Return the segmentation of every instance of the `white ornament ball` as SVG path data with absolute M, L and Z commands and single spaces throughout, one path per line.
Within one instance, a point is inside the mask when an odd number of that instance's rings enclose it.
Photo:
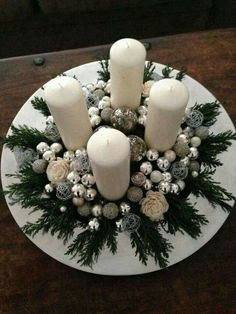
M 140 115 L 138 118 L 138 124 L 145 126 L 146 126 L 146 124 L 147 116 L 145 115 Z
M 158 186 L 159 190 L 163 193 L 166 194 L 170 192 L 171 190 L 171 183 L 164 181 L 160 181 L 159 185 Z
M 192 177 L 196 178 L 197 176 L 198 178 L 198 174 L 199 175 L 197 171 L 192 171 L 191 173 Z
M 154 149 L 150 149 L 146 152 L 146 156 L 149 161 L 154 161 L 158 159 L 159 155 L 158 151 Z
M 201 139 L 198 137 L 195 136 L 191 138 L 191 145 L 192 147 L 196 147 L 200 146 L 201 142 Z
M 147 115 L 148 110 L 146 106 L 144 105 L 142 105 L 137 108 L 137 112 L 141 115 Z
M 53 185 L 51 184 L 47 184 L 46 183 L 45 188 L 46 193 L 52 193 L 54 189 Z
M 86 85 L 86 87 L 89 92 L 93 92 L 95 88 L 95 85 L 91 83 L 90 83 Z
M 36 147 L 36 149 L 39 154 L 43 154 L 45 152 L 49 150 L 49 146 L 48 144 L 44 142 L 40 142 Z
M 101 117 L 97 115 L 94 115 L 90 117 L 90 122 L 93 128 L 94 127 L 95 127 L 99 125 L 100 124 L 102 119 L 101 118 Z
M 178 134 L 177 141 L 178 142 L 183 143 L 187 143 L 185 144 L 189 143 L 189 138 L 184 134 L 180 134 L 179 136 Z
M 194 133 L 194 130 L 190 127 L 189 126 L 187 127 L 183 130 L 183 134 L 187 136 L 188 137 L 193 137 Z
M 88 89 L 84 86 L 82 88 L 84 96 L 87 97 L 89 94 L 90 93 Z
M 79 182 L 80 181 L 80 177 L 78 173 L 75 171 L 73 171 L 69 173 L 67 177 L 67 181 L 68 179 L 71 183 L 75 184 Z
M 177 180 L 175 183 L 179 186 L 181 191 L 184 190 L 185 186 L 186 186 L 184 181 L 182 180 Z
M 74 151 L 68 150 L 70 151 L 66 151 L 63 155 L 63 159 L 68 162 L 70 162 L 74 159 L 75 155 Z
M 49 151 L 44 152 L 42 158 L 47 161 L 49 162 L 55 160 L 56 158 L 55 153 L 53 151 L 47 150 Z
M 53 124 L 54 122 L 54 120 L 53 115 L 52 117 L 51 115 L 47 117 L 46 120 L 46 124 Z
M 152 172 L 152 168 L 153 168 L 151 163 L 148 161 L 144 162 L 143 162 L 140 167 L 140 171 L 146 175 L 148 175 Z
M 144 105 L 148 106 L 149 102 L 149 97 L 146 97 L 143 102 Z
M 86 188 L 82 185 L 84 184 L 76 184 L 72 187 L 72 191 L 74 195 L 78 197 L 79 195 L 79 197 L 83 197 L 86 193 Z
M 100 89 L 104 89 L 106 85 L 106 82 L 102 81 L 104 80 L 99 80 L 96 84 L 96 88 Z
M 94 116 L 95 115 L 99 115 L 99 109 L 96 107 L 91 107 L 88 109 L 88 113 L 90 117 Z
M 168 150 L 164 153 L 164 157 L 171 163 L 176 159 L 176 153 L 172 150 Z
M 93 216 L 97 217 L 102 215 L 102 205 L 98 204 L 94 204 L 96 205 L 93 205 L 91 211 Z
M 56 154 L 62 151 L 63 147 L 60 143 L 53 143 L 52 145 L 51 143 L 50 150 L 54 152 L 56 153 L 54 154 Z
M 111 105 L 110 97 L 106 96 L 105 96 L 99 101 L 98 106 L 98 108 L 101 110 L 105 108 L 110 107 Z
M 67 208 L 66 206 L 62 206 L 61 205 L 60 210 L 62 213 L 66 212 Z
M 111 92 L 111 83 L 107 83 L 106 87 L 104 89 L 106 93 L 110 94 Z
M 92 187 L 95 183 L 95 179 L 93 175 L 91 174 L 86 174 L 84 175 L 83 175 L 81 180 L 82 184 L 86 186 L 87 187 Z
M 163 181 L 163 177 L 161 172 L 157 170 L 155 170 L 151 172 L 150 177 L 151 181 L 155 183 L 159 183 L 162 179 Z
M 46 160 L 42 159 L 37 159 L 33 162 L 32 167 L 33 171 L 36 173 L 41 174 L 45 172 L 47 168 L 48 163 L 47 162 Z
M 188 155 L 189 158 L 194 160 L 195 158 L 196 160 L 199 154 L 198 149 L 195 147 L 190 147 L 190 151 Z
M 168 169 L 169 169 L 170 165 L 170 163 L 168 159 L 164 157 L 161 157 L 157 159 L 157 166 L 158 166 L 160 170 L 165 171 Z

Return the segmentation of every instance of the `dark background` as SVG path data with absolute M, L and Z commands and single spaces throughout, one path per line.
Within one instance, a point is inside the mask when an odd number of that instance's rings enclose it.
M 111 43 L 122 37 L 133 37 L 138 39 L 173 34 L 203 30 L 236 26 L 236 0 L 148 0 L 66 0 L 0 0 L 0 58 L 60 50 Z

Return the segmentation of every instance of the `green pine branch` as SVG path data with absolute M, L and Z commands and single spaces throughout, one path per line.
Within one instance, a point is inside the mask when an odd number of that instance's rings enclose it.
M 200 154 L 199 159 L 203 164 L 209 166 L 210 168 L 215 167 L 221 166 L 222 162 L 217 158 L 217 155 L 228 150 L 228 146 L 229 148 L 232 144 L 232 140 L 236 140 L 236 133 L 230 130 L 214 135 L 213 133 L 209 135 L 206 139 L 202 140 L 200 147 L 199 145 L 199 150 Z
M 110 60 L 107 59 L 99 61 L 100 67 L 101 65 L 101 70 L 99 70 L 97 71 L 98 75 L 98 79 L 101 80 L 105 81 L 106 83 L 110 78 L 109 65 L 109 61 Z
M 16 127 L 12 125 L 11 127 L 11 131 L 12 133 L 2 142 L 11 150 L 13 150 L 15 146 L 27 147 L 30 148 L 35 149 L 38 144 L 38 143 L 43 142 L 51 143 L 51 141 L 47 139 L 43 132 L 35 128 L 29 127 L 25 125 L 17 127 Z
M 186 185 L 193 195 L 197 197 L 201 196 L 207 199 L 212 206 L 215 207 L 218 205 L 226 212 L 230 212 L 231 211 L 233 206 L 232 206 L 227 202 L 231 201 L 235 201 L 236 200 L 235 196 L 232 195 L 232 193 L 228 192 L 225 188 L 221 187 L 219 182 L 215 182 L 212 178 L 212 176 L 215 172 L 215 170 L 213 170 L 208 167 L 207 167 L 201 172 L 200 172 L 197 178 L 192 178 L 192 176 L 188 176 L 188 177 L 186 181 Z
M 172 75 L 174 70 L 170 65 L 166 65 L 162 70 L 162 74 L 163 78 L 175 78 L 177 80 L 182 81 L 186 75 L 186 70 L 185 68 L 181 68 L 181 70 L 176 73 L 178 74 L 174 75 L 176 76 Z
M 135 255 L 138 255 L 140 261 L 145 265 L 147 265 L 147 261 L 150 256 L 154 258 L 155 262 L 159 264 L 161 268 L 167 267 L 168 263 L 168 259 L 169 253 L 173 247 L 161 234 L 157 223 L 152 222 L 149 218 L 142 214 L 141 219 L 141 224 L 139 228 L 136 232 L 130 234 L 131 245 L 134 250 L 135 248 Z
M 198 210 L 194 208 L 194 206 L 187 200 L 182 199 L 170 195 L 166 198 L 168 199 L 169 207 L 168 211 L 164 215 L 164 220 L 161 225 L 162 225 L 163 229 L 170 233 L 175 235 L 177 231 L 183 233 L 185 232 L 195 239 L 199 237 L 201 233 L 201 227 L 208 223 L 208 222 L 204 215 L 198 214 Z
M 105 219 L 100 220 L 100 230 L 92 232 L 88 230 L 86 230 L 79 234 L 68 248 L 66 255 L 71 255 L 72 258 L 78 257 L 77 262 L 84 266 L 88 266 L 92 269 L 93 264 L 97 262 L 99 256 L 104 247 L 107 246 L 112 253 L 115 254 L 117 250 L 117 232 L 114 225 L 112 227 L 113 222 Z
M 216 123 L 217 119 L 217 117 L 220 113 L 220 104 L 217 100 L 214 102 L 207 103 L 201 104 L 195 104 L 192 109 L 200 111 L 204 116 L 204 118 L 203 125 L 209 127 Z
M 45 116 L 46 116 L 46 117 L 50 115 L 50 112 L 48 108 L 47 104 L 44 99 L 40 97 L 40 98 L 36 96 L 32 101 L 31 99 L 31 102 L 33 106 L 33 108 L 39 111 Z
M 186 75 L 186 71 L 187 72 L 185 68 L 182 68 L 176 75 L 175 79 L 181 81 L 183 80 Z
M 144 83 L 150 80 L 152 80 L 152 76 L 155 69 L 155 65 L 154 65 L 153 61 L 148 61 L 145 65 L 144 71 L 144 75 L 143 82 Z
M 173 78 L 173 76 L 171 76 L 171 74 L 173 70 L 173 68 L 168 65 L 166 65 L 162 70 L 162 74 L 163 78 Z

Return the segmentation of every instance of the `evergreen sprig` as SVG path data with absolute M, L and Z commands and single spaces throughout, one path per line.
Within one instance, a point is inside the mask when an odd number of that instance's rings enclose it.
M 215 167 L 222 166 L 222 162 L 216 157 L 221 153 L 226 152 L 228 148 L 232 145 L 232 141 L 236 139 L 236 133 L 229 130 L 227 131 L 215 135 L 213 133 L 209 135 L 206 139 L 202 140 L 201 144 L 199 147 L 199 154 L 200 152 L 199 160 L 205 165 L 209 166 L 210 168 Z
M 169 207 L 168 211 L 164 215 L 164 220 L 162 224 L 163 229 L 170 233 L 175 235 L 177 231 L 183 233 L 185 232 L 195 239 L 201 235 L 201 229 L 202 225 L 206 225 L 208 222 L 205 216 L 198 214 L 198 210 L 194 208 L 194 206 L 187 200 L 181 199 L 177 197 L 172 196 L 168 196 L 167 199 L 168 199 Z M 167 230 L 166 228 L 167 225 Z
M 145 265 L 147 265 L 147 261 L 150 256 L 154 258 L 155 262 L 159 264 L 161 268 L 167 267 L 169 254 L 172 248 L 173 248 L 171 244 L 161 234 L 157 223 L 153 222 L 147 217 L 145 215 L 141 215 L 141 225 L 137 231 L 130 234 L 131 245 L 134 250 L 135 248 L 135 255 L 138 255 L 140 261 Z
M 5 143 L 9 149 L 12 150 L 17 146 L 26 147 L 30 148 L 35 149 L 38 144 L 38 143 L 43 142 L 51 143 L 53 141 L 48 140 L 42 131 L 39 131 L 38 129 L 26 126 L 27 125 L 23 125 L 16 128 L 13 124 L 11 127 L 11 134 L 3 141 L 4 145 Z
M 201 196 L 207 199 L 214 209 L 218 204 L 224 211 L 229 212 L 232 210 L 232 206 L 227 202 L 234 201 L 235 203 L 236 198 L 229 192 L 224 188 L 220 186 L 220 182 L 215 182 L 212 177 L 215 173 L 215 169 L 210 169 L 209 167 L 205 167 L 205 169 L 199 173 L 198 177 L 196 178 L 189 176 L 186 181 L 188 188 L 191 193 L 197 197 Z
M 41 97 L 37 97 L 37 96 L 32 100 L 31 101 L 31 102 L 33 106 L 33 108 L 39 111 L 45 116 L 46 116 L 46 117 L 50 115 L 50 112 L 48 108 L 47 104 L 43 98 Z
M 150 80 L 152 80 L 152 76 L 155 69 L 155 65 L 154 65 L 153 61 L 148 61 L 145 65 L 144 71 L 144 75 L 143 82 L 144 83 Z
M 100 67 L 101 65 L 101 70 L 97 70 L 98 76 L 99 79 L 104 81 L 107 82 L 110 78 L 109 65 L 109 61 L 110 60 L 107 59 L 99 61 Z
M 79 234 L 68 248 L 66 255 L 71 255 L 72 258 L 78 256 L 79 258 L 77 262 L 84 266 L 88 266 L 92 268 L 93 264 L 97 261 L 100 254 L 103 248 L 107 246 L 110 251 L 115 254 L 117 250 L 117 232 L 114 225 L 112 226 L 113 222 L 105 219 L 100 220 L 100 228 L 97 232 L 93 232 L 86 230 Z
M 220 103 L 216 100 L 217 101 L 207 103 L 203 103 L 199 104 L 197 103 L 193 106 L 193 110 L 197 110 L 201 112 L 204 116 L 203 126 L 205 126 L 209 127 L 215 124 L 217 117 L 220 113 Z
M 186 69 L 184 68 L 183 67 L 180 71 L 179 70 L 175 76 L 174 76 L 172 72 L 175 70 L 169 65 L 166 65 L 162 70 L 162 74 L 163 78 L 175 78 L 177 80 L 182 81 L 184 78 L 186 74 Z
M 185 68 L 182 68 L 176 75 L 175 79 L 181 81 L 183 80 L 186 75 L 186 71 L 187 72 Z

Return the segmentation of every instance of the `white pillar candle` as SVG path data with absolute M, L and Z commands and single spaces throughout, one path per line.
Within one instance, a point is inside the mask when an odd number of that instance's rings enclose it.
M 118 200 L 124 196 L 129 186 L 130 178 L 130 145 L 127 137 L 121 132 L 115 129 L 101 129 L 92 135 L 88 142 L 87 150 L 97 187 L 103 197 L 109 200 Z
M 44 92 L 46 102 L 51 113 L 54 118 L 56 124 L 64 144 L 68 150 L 77 150 L 75 149 L 86 147 L 87 142 L 92 133 L 92 130 L 88 115 L 87 107 L 85 101 L 82 89 L 80 83 L 76 79 L 69 77 L 65 76 L 61 76 L 53 79 L 48 82 L 45 87 Z
M 164 79 L 155 83 L 152 87 L 150 92 L 148 113 L 147 118 L 145 132 L 145 140 L 149 148 L 153 148 L 159 150 L 157 151 L 163 152 L 169 149 L 174 145 L 181 122 L 184 115 L 185 109 L 187 105 L 189 94 L 187 89 L 184 84 L 177 80 L 173 79 Z
M 142 43 L 136 40 L 127 38 L 116 41 L 112 46 L 110 50 L 110 64 L 111 86 L 111 105 L 114 109 L 122 106 L 126 106 L 132 109 L 136 109 L 139 105 L 141 96 L 143 80 L 145 62 L 146 56 L 146 51 Z

